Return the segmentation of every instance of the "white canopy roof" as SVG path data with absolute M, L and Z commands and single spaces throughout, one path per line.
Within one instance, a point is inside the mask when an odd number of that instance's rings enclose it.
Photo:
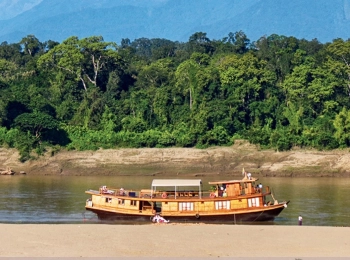
M 177 187 L 198 187 L 199 192 L 199 196 L 201 199 L 201 187 L 202 181 L 199 179 L 154 179 L 152 182 L 152 188 L 151 195 L 156 189 L 156 187 L 174 187 L 175 191 L 175 198 L 177 197 L 176 195 Z
M 152 187 L 170 187 L 189 186 L 197 186 L 195 187 L 201 186 L 202 182 L 200 179 L 154 179 L 152 182 Z

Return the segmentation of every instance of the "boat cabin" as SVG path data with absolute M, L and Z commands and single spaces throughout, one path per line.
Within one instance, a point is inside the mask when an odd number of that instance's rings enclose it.
M 172 197 L 176 199 L 176 198 L 181 197 L 197 197 L 202 198 L 202 181 L 199 179 L 153 179 L 151 186 L 151 197 L 155 194 L 161 193 L 162 198 Z M 159 188 L 169 188 L 166 190 L 160 191 Z
M 219 181 L 209 182 L 210 185 L 213 185 L 213 193 L 214 191 L 216 197 L 232 197 L 246 195 L 251 195 L 257 193 L 263 193 L 262 186 L 256 185 L 255 184 L 258 179 L 256 178 L 245 178 L 241 180 L 233 180 Z M 270 192 L 268 187 L 266 187 L 266 188 L 266 193 Z

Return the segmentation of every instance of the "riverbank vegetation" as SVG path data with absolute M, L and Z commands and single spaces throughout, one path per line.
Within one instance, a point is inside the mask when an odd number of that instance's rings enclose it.
M 19 150 L 22 161 L 30 159 L 34 152 L 41 155 L 50 145 L 53 153 L 62 146 L 70 150 L 95 150 L 99 148 L 138 147 L 203 147 L 231 145 L 235 139 L 244 139 L 263 148 L 270 148 L 287 151 L 293 147 L 310 147 L 322 150 L 350 147 L 350 42 L 339 39 L 323 44 L 315 39 L 311 41 L 278 35 L 263 37 L 252 43 L 241 30 L 220 40 L 210 40 L 204 32 L 195 33 L 184 43 L 160 39 L 123 39 L 120 44 L 104 41 L 102 37 L 94 36 L 82 39 L 73 36 L 60 43 L 52 41 L 41 42 L 33 35 L 26 36 L 18 43 L 10 44 L 4 41 L 0 46 L 0 143 L 6 147 L 13 147 Z

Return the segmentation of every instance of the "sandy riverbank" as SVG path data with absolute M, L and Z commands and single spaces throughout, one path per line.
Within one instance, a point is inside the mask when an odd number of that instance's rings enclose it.
M 242 257 L 291 257 L 295 258 L 306 257 L 350 257 L 350 227 L 282 226 L 209 225 L 205 224 L 166 224 L 132 225 L 80 224 L 0 224 L 0 256 L 5 257 L 125 257 Z
M 257 147 L 244 141 L 240 142 L 236 141 L 234 145 L 227 147 L 212 147 L 207 149 L 185 148 L 162 148 L 118 149 L 90 151 L 68 151 L 62 150 L 53 154 L 49 151 L 43 155 L 21 164 L 17 150 L 0 148 L 0 169 L 10 168 L 20 175 L 23 171 L 29 175 L 59 175 L 63 176 L 72 175 L 147 175 L 160 176 L 171 175 L 186 176 L 221 175 L 240 176 L 243 167 L 257 176 L 308 177 L 350 177 L 350 154 L 348 150 L 321 151 L 302 149 L 294 149 L 290 151 L 280 152 L 272 150 L 261 150 Z

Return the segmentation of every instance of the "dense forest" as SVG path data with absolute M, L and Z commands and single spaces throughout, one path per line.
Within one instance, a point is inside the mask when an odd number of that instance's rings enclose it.
M 252 43 L 243 32 L 239 31 L 219 40 L 210 40 L 204 32 L 194 33 L 186 43 L 162 39 L 123 39 L 120 44 L 104 41 L 102 37 L 96 36 L 85 38 L 71 37 L 60 43 L 52 41 L 41 42 L 33 35 L 26 36 L 18 43 L 10 44 L 4 41 L 0 46 L 0 144 L 5 147 L 13 147 L 19 150 L 22 162 L 50 150 L 53 154 L 61 148 L 81 150 L 90 150 L 123 147 L 204 147 L 230 145 L 236 139 L 244 139 L 263 148 L 287 150 L 295 146 L 322 149 L 346 148 L 350 146 L 350 40 L 335 39 L 332 43 L 321 44 L 317 39 L 311 41 L 278 35 L 265 36 Z

